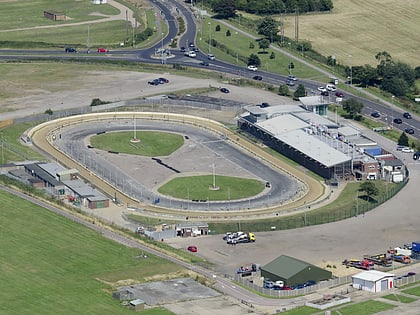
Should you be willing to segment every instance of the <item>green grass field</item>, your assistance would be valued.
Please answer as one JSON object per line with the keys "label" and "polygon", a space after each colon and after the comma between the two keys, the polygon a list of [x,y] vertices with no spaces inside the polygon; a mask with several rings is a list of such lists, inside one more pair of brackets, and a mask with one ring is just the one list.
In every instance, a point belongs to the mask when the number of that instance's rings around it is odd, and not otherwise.
{"label": "green grass field", "polygon": [[[376,65],[375,55],[381,51],[388,51],[394,59],[410,64],[413,68],[419,65],[420,48],[417,41],[420,24],[420,14],[417,1],[396,0],[392,1],[372,0],[368,1],[352,0],[334,0],[334,10],[330,13],[299,15],[299,39],[310,41],[315,50],[326,56],[335,56],[338,63],[346,65],[362,65],[367,64]],[[294,38],[295,30],[295,15],[285,17],[285,37]]]}
{"label": "green grass field", "polygon": [[394,294],[390,294],[382,297],[383,298],[403,303],[410,303],[416,301],[416,299],[410,297],[404,296],[406,295]]}
{"label": "green grass field", "polygon": [[404,293],[420,297],[420,286],[416,286],[414,287],[405,289],[401,292],[405,292]]}
{"label": "green grass field", "polygon": [[[159,188],[159,193],[172,196],[177,198],[191,200],[206,200],[210,201],[227,200],[235,200],[252,196],[254,196],[262,192],[265,184],[258,180],[217,175],[214,177],[211,175],[206,175],[204,176],[178,177],[173,179]],[[209,189],[214,186],[213,185],[214,178],[216,185],[220,189],[216,190]]]}
{"label": "green grass field", "polygon": [[334,311],[330,314],[339,315],[368,315],[377,313],[395,308],[396,306],[389,304],[373,300],[369,300],[371,301],[367,301],[353,304],[339,308],[339,311]]}
{"label": "green grass field", "polygon": [[[125,247],[102,237],[97,233],[69,220],[0,190],[0,203],[2,207],[0,225],[0,272],[1,276],[0,287],[0,314],[123,314],[132,312],[122,307],[111,295],[112,289],[119,280],[133,279],[141,283],[146,277],[158,274],[164,274],[179,271],[181,267],[151,255],[146,259],[137,259],[138,250]],[[147,314],[166,314],[155,311]]]}
{"label": "green grass field", "polygon": [[168,156],[182,146],[184,142],[183,136],[178,134],[159,132],[136,130],[136,138],[141,141],[135,144],[129,141],[134,138],[134,127],[132,132],[114,132],[93,136],[90,140],[92,146],[98,149],[116,151],[116,152],[130,154],[146,156]]}

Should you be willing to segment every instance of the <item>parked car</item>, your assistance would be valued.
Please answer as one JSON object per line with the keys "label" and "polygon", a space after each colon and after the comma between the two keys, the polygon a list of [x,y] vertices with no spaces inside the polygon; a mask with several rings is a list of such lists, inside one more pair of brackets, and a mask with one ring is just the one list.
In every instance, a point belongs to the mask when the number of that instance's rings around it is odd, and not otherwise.
{"label": "parked car", "polygon": [[327,84],[326,87],[327,90],[333,92],[335,92],[337,90],[336,86],[331,84]]}
{"label": "parked car", "polygon": [[158,78],[158,79],[160,83],[160,84],[169,83],[169,80],[166,78],[160,77],[162,78]]}
{"label": "parked car", "polygon": [[197,252],[197,250],[198,250],[196,246],[192,245],[187,247],[188,251],[193,252]]}
{"label": "parked car", "polygon": [[207,58],[210,60],[215,60],[215,56],[212,54],[207,54]]}
{"label": "parked car", "polygon": [[286,78],[289,80],[293,81],[297,81],[297,78],[295,76],[291,75],[290,75]]}
{"label": "parked car", "polygon": [[375,118],[379,118],[380,117],[380,113],[376,111],[375,111],[371,113],[371,116]]}
{"label": "parked car", "polygon": [[414,129],[412,128],[406,128],[403,130],[407,133],[412,135],[413,133],[414,135]]}
{"label": "parked car", "polygon": [[270,106],[268,102],[262,102],[260,106],[261,108],[265,108]]}
{"label": "parked car", "polygon": [[65,50],[66,53],[76,53],[78,52],[75,48],[71,47],[66,47]]}
{"label": "parked car", "polygon": [[392,121],[396,124],[402,124],[402,119],[398,118],[396,118]]}
{"label": "parked car", "polygon": [[414,153],[414,149],[413,148],[405,147],[406,148],[402,148],[401,152],[406,153]]}
{"label": "parked car", "polygon": [[147,84],[152,85],[157,85],[161,84],[159,79],[154,79],[147,82],[149,83]]}
{"label": "parked car", "polygon": [[252,78],[255,80],[261,81],[262,80],[262,76],[257,75]]}
{"label": "parked car", "polygon": [[97,52],[100,53],[108,53],[109,51],[109,50],[101,47],[97,49]]}
{"label": "parked car", "polygon": [[323,92],[327,92],[327,89],[323,86],[321,86],[317,88],[319,90],[317,91]]}
{"label": "parked car", "polygon": [[343,98],[344,97],[344,93],[340,92],[336,92],[335,95],[336,97]]}
{"label": "parked car", "polygon": [[254,65],[250,65],[246,68],[248,68],[248,70],[252,71],[256,71],[259,69]]}
{"label": "parked car", "polygon": [[412,117],[410,113],[409,112],[405,112],[404,114],[403,112],[403,117],[407,119],[412,119]]}
{"label": "parked car", "polygon": [[329,96],[329,92],[327,91],[322,91],[320,94],[323,96]]}
{"label": "parked car", "polygon": [[230,93],[230,91],[226,88],[222,87],[221,89],[220,87],[220,91],[223,93]]}

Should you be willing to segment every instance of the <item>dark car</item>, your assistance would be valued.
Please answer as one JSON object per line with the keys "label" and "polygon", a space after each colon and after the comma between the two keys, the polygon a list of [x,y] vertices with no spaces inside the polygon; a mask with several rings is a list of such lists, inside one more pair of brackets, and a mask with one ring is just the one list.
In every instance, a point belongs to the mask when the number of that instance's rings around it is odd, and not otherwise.
{"label": "dark car", "polygon": [[169,80],[165,78],[162,77],[158,79],[160,83],[160,84],[169,83]]}
{"label": "dark car", "polygon": [[161,84],[159,79],[156,79],[148,81],[148,84],[151,85],[157,85]]}
{"label": "dark car", "polygon": [[396,124],[402,124],[402,119],[398,118],[396,118],[392,121]]}
{"label": "dark car", "polygon": [[224,88],[220,88],[220,91],[223,93],[230,93],[230,91],[226,88],[222,87]]}
{"label": "dark car", "polygon": [[186,48],[185,47],[181,47],[181,50],[180,48],[181,52],[185,52],[186,50]]}
{"label": "dark car", "polygon": [[404,114],[403,112],[403,117],[407,119],[412,119],[412,117],[410,113],[406,112]]}
{"label": "dark car", "polygon": [[188,251],[193,252],[197,252],[197,247],[195,246],[188,246],[187,250],[188,248]]}
{"label": "dark car", "polygon": [[205,66],[209,66],[209,63],[206,61],[202,61],[201,60],[200,65]]}
{"label": "dark car", "polygon": [[336,92],[335,95],[336,97],[343,98],[344,97],[344,93],[340,92]]}
{"label": "dark car", "polygon": [[375,111],[371,113],[371,116],[375,118],[379,118],[380,117],[380,113],[376,111]]}
{"label": "dark car", "polygon": [[77,53],[77,50],[75,48],[71,47],[66,47],[65,50],[66,53]]}
{"label": "dark car", "polygon": [[109,51],[109,50],[101,47],[97,49],[97,52],[100,53],[108,53]]}
{"label": "dark car", "polygon": [[262,76],[257,75],[252,78],[255,80],[261,81],[262,80]]}
{"label": "dark car", "polygon": [[412,128],[405,128],[405,130],[404,131],[408,134],[412,134],[410,135],[414,134],[414,129]]}
{"label": "dark car", "polygon": [[322,91],[321,94],[323,96],[329,96],[329,92],[327,91]]}
{"label": "dark car", "polygon": [[265,102],[262,102],[260,106],[261,108],[265,108],[270,106],[269,103]]}

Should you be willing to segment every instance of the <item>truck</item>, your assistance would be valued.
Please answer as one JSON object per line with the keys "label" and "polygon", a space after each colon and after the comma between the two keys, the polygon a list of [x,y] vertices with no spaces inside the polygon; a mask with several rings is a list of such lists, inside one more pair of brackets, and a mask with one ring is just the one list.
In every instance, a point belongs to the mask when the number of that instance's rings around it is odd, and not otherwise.
{"label": "truck", "polygon": [[411,263],[411,259],[410,257],[405,255],[391,254],[392,259],[397,262],[399,262],[405,264],[409,264]]}
{"label": "truck", "polygon": [[396,255],[400,255],[411,256],[413,250],[399,247],[397,247],[389,250],[388,249],[388,253]]}
{"label": "truck", "polygon": [[367,270],[371,270],[374,269],[374,263],[367,259],[360,260],[356,259],[352,259],[348,260],[346,259],[341,263],[344,265],[348,267],[353,267],[359,269]]}
{"label": "truck", "polygon": [[[237,233],[235,238],[235,236],[230,235],[227,239],[227,244],[231,244],[233,245],[241,243],[246,243],[255,242],[255,234],[253,233],[243,233],[238,236]],[[233,234],[234,235],[235,233]]]}
{"label": "truck", "polygon": [[376,255],[371,255],[373,256],[365,255],[364,258],[372,262],[377,265],[381,266],[388,267],[392,266],[392,261],[393,261],[392,257],[388,257],[387,254],[380,254]]}
{"label": "truck", "polygon": [[251,264],[240,266],[237,270],[237,274],[241,274],[242,278],[243,277],[247,276],[252,275],[253,272],[256,272],[260,270],[260,265],[253,263]]}

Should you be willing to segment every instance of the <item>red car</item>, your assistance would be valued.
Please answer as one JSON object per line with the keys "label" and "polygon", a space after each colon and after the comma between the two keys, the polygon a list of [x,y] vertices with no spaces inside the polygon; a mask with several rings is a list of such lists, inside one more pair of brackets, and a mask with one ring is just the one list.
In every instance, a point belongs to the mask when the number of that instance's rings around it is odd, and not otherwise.
{"label": "red car", "polygon": [[108,49],[102,48],[98,48],[97,51],[99,53],[107,53],[110,51]]}
{"label": "red car", "polygon": [[193,252],[197,252],[197,247],[195,246],[190,246],[186,249],[188,249],[188,251]]}

